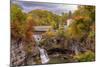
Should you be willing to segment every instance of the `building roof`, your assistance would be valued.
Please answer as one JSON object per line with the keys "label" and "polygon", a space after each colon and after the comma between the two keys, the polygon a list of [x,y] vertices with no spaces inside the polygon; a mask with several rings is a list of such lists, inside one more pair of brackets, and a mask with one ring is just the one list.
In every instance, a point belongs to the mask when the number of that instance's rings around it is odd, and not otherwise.
{"label": "building roof", "polygon": [[[49,30],[50,29],[52,29],[52,26],[34,26],[34,30],[38,32],[45,32]],[[65,29],[68,27],[65,25],[64,28]]]}
{"label": "building roof", "polygon": [[34,26],[34,30],[37,31],[47,31],[53,27],[51,26]]}

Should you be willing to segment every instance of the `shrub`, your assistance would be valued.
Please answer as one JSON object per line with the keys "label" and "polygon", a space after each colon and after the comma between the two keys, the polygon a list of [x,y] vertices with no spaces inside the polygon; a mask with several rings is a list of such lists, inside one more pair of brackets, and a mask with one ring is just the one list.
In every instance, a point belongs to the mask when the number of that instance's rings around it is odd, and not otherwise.
{"label": "shrub", "polygon": [[74,59],[78,61],[79,62],[83,62],[90,61],[94,61],[95,59],[95,53],[91,51],[88,50],[87,52],[83,53],[79,53],[79,54],[74,56]]}

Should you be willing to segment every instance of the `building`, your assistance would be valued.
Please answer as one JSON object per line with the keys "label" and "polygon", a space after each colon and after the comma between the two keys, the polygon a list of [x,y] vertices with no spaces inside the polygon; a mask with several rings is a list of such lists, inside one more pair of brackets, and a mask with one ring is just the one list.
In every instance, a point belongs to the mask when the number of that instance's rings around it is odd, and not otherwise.
{"label": "building", "polygon": [[72,20],[74,19],[70,18],[66,20],[67,26],[67,27],[74,21]]}
{"label": "building", "polygon": [[51,27],[53,26],[34,26],[34,34],[37,34],[35,35],[40,34],[41,34],[53,28]]}
{"label": "building", "polygon": [[51,26],[34,26],[34,33],[33,37],[38,45],[39,43],[40,42],[42,38],[42,34],[46,32],[52,28]]}

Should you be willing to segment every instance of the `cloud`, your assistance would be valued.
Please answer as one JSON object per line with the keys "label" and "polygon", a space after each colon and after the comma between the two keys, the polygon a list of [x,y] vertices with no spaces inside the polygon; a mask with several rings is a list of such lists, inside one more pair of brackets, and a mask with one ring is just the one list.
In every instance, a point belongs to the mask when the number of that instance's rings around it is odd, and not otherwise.
{"label": "cloud", "polygon": [[14,1],[11,3],[15,3],[21,6],[22,7],[24,12],[30,12],[32,10],[38,9],[47,10],[51,11],[55,13],[60,14],[63,12],[66,13],[64,12],[72,11],[72,12],[77,9],[77,5],[74,5],[62,4],[48,3],[39,2],[29,1]]}

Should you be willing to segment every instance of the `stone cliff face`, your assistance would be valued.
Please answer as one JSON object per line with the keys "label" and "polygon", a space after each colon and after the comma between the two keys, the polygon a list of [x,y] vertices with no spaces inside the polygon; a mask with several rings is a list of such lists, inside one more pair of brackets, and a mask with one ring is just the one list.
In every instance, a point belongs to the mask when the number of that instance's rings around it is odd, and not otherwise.
{"label": "stone cliff face", "polygon": [[11,45],[11,63],[12,67],[14,64],[15,66],[20,65],[24,65],[24,61],[26,57],[25,58],[26,54],[24,50],[23,51],[23,46],[20,42],[19,46],[17,43],[12,42]]}
{"label": "stone cliff face", "polygon": [[10,62],[11,62],[11,66],[20,66],[24,65],[35,64],[34,59],[35,61],[34,57],[38,55],[36,55],[37,53],[35,52],[39,52],[35,50],[34,52],[34,48],[32,54],[31,55],[27,55],[26,52],[25,50],[24,52],[24,45],[22,43],[18,44],[14,41],[12,41],[11,44],[11,51],[10,49],[11,53],[11,57]]}

